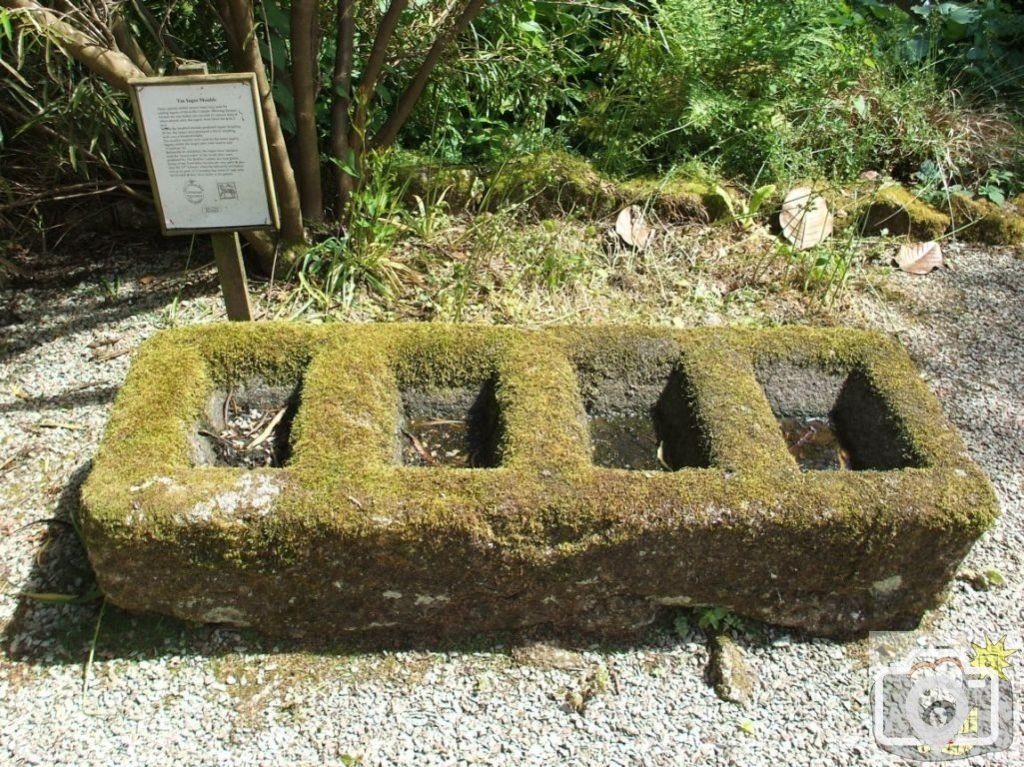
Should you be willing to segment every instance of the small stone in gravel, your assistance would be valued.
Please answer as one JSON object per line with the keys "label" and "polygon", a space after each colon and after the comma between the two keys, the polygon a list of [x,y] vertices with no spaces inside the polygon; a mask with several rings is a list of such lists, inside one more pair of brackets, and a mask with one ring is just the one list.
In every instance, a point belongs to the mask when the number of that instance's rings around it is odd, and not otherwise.
{"label": "small stone in gravel", "polygon": [[713,686],[716,693],[722,700],[746,706],[751,702],[756,684],[756,677],[746,660],[743,651],[728,635],[720,634],[712,638],[710,644],[710,656],[707,671],[709,681]]}
{"label": "small stone in gravel", "polygon": [[541,643],[536,643],[527,646],[513,648],[511,652],[513,659],[521,665],[535,666],[541,668],[569,670],[579,669],[586,667],[586,662],[580,653],[563,649],[553,645]]}

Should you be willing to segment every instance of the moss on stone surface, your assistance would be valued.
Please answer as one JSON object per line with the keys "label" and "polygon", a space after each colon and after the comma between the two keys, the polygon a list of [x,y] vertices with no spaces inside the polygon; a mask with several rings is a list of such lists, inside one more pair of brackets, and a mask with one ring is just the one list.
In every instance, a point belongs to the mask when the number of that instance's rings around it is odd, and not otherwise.
{"label": "moss on stone surface", "polygon": [[[410,153],[402,156],[397,173],[408,197],[418,196],[426,200],[443,199],[456,208],[479,206],[493,210],[510,204],[526,204],[543,217],[577,213],[592,219],[606,218],[630,204],[638,204],[668,222],[691,221],[699,222],[728,221],[743,210],[740,193],[699,179],[643,177],[620,181],[603,175],[581,157],[554,151],[519,157],[493,170],[446,165]],[[761,213],[778,211],[788,189],[803,186],[812,188],[826,200],[835,215],[836,232],[853,227],[858,235],[876,236],[885,231],[892,236],[908,236],[921,241],[938,240],[952,231],[960,239],[994,245],[1017,245],[1024,242],[1024,194],[1002,207],[985,200],[954,193],[944,210],[931,205],[897,182],[862,181],[841,189],[818,180],[804,179],[777,188],[762,204]]]}
{"label": "moss on stone surface", "polygon": [[[828,634],[909,625],[934,603],[974,539],[992,523],[997,507],[991,490],[898,343],[876,334],[842,329],[686,330],[617,327],[538,330],[441,325],[311,326],[270,323],[204,326],[161,333],[141,349],[116,405],[83,495],[85,537],[100,583],[113,602],[127,608],[168,613],[191,619],[253,625],[272,633],[365,632],[463,634],[545,625],[587,633],[622,634],[640,629],[653,619],[660,604],[717,604],[743,614]],[[780,361],[856,377],[915,464],[893,471],[799,472],[757,377],[760,367]],[[659,472],[594,467],[584,402],[595,393],[670,388],[682,380],[709,466]],[[214,388],[253,376],[282,383],[302,383],[290,464],[279,470],[193,467],[188,442]],[[395,464],[402,391],[474,386],[492,380],[501,426],[500,463],[489,469],[419,468]]]}
{"label": "moss on stone surface", "polygon": [[1014,211],[1010,206],[1000,207],[985,199],[973,198],[963,194],[955,194],[950,196],[950,206],[956,238],[966,241],[997,245],[1019,245],[1024,243],[1024,216]]}
{"label": "moss on stone surface", "polygon": [[604,218],[633,203],[650,208],[667,221],[696,221],[705,222],[727,219],[730,214],[728,206],[713,185],[695,179],[649,177],[618,181],[600,173],[584,159],[565,152],[544,152],[516,158],[492,170],[447,166],[411,155],[401,158],[399,174],[409,197],[416,195],[427,200],[443,198],[456,208],[477,205],[492,209],[514,204],[526,204],[542,216],[576,213],[589,218]]}
{"label": "moss on stone surface", "polygon": [[859,234],[877,235],[886,229],[890,235],[907,235],[917,240],[928,241],[941,238],[950,227],[950,217],[929,205],[899,184],[889,184],[879,187],[875,193],[863,196],[852,217]]}

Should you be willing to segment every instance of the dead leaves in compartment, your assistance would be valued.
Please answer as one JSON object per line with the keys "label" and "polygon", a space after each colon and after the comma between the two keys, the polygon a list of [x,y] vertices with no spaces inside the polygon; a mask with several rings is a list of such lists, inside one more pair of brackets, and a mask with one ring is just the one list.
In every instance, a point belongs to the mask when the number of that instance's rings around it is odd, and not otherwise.
{"label": "dead leaves in compartment", "polygon": [[793,246],[796,251],[805,250],[820,244],[832,235],[834,222],[832,214],[824,198],[809,187],[795,187],[788,192],[783,202],[779,217],[782,234]]}
{"label": "dead leaves in compartment", "polygon": [[274,431],[284,418],[288,408],[280,408],[274,416],[270,420],[266,427],[245,446],[244,449],[251,452],[269,439],[274,433]]}
{"label": "dead leaves in compartment", "polygon": [[944,262],[940,244],[934,240],[927,242],[914,242],[901,245],[894,259],[897,266],[904,272],[917,275],[924,275],[944,266]]}
{"label": "dead leaves in compartment", "polygon": [[431,451],[426,448],[417,436],[408,430],[402,429],[402,434],[407,438],[412,449],[420,461],[425,465],[437,465],[438,462]]}
{"label": "dead leaves in compartment", "polygon": [[211,440],[213,449],[223,465],[251,468],[278,467],[282,458],[276,434],[287,415],[287,405],[270,412],[251,407],[238,407],[230,393],[225,400],[223,411],[224,428],[218,432],[203,428],[199,430],[199,434]]}
{"label": "dead leaves in compartment", "polygon": [[617,216],[614,229],[620,240],[627,246],[638,252],[643,252],[650,246],[653,241],[655,234],[654,230],[647,224],[646,217],[642,208],[636,204],[625,207]]}

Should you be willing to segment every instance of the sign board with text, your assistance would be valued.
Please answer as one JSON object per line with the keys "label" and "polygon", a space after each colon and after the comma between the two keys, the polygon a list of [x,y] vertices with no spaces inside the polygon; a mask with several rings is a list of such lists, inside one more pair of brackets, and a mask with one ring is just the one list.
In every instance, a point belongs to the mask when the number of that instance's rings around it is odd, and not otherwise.
{"label": "sign board with text", "polygon": [[165,235],[226,232],[278,228],[278,214],[254,73],[143,78],[131,81],[132,102],[142,138],[162,230]]}

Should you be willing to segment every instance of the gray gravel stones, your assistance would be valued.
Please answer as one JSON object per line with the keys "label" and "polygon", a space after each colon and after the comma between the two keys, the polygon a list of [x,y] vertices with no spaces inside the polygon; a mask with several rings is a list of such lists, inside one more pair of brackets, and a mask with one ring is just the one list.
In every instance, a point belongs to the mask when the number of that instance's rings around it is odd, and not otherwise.
{"label": "gray gravel stones", "polygon": [[[0,626],[3,632],[0,677],[0,764],[23,765],[480,765],[882,765],[901,764],[873,744],[865,643],[836,644],[767,628],[735,638],[759,683],[746,709],[720,700],[703,678],[709,652],[701,633],[678,637],[666,628],[639,646],[544,648],[496,643],[447,651],[311,653],[219,627],[198,627],[106,609],[84,695],[83,670],[99,605],[44,605],[17,597],[20,591],[80,591],[90,577],[69,522],[78,490],[128,362],[128,356],[101,357],[108,350],[133,349],[160,325],[220,318],[218,291],[208,271],[182,278],[158,258],[111,266],[119,277],[116,292],[89,280],[71,288],[0,291],[0,307],[16,300],[21,324],[0,328],[0,467],[0,503]],[[976,571],[998,568],[1006,585],[978,591],[965,581],[952,583],[949,602],[926,620],[933,629],[1000,635],[1024,627],[1024,511],[1022,507],[1024,400],[1024,263],[1011,253],[948,249],[953,269],[922,278],[893,273],[891,283],[908,296],[905,304],[860,303],[857,321],[899,334],[996,488],[1004,511],[998,525],[975,546],[964,566]],[[1022,764],[1024,755],[1003,753],[972,761],[976,764]],[[591,685],[583,710],[565,704]]]}

